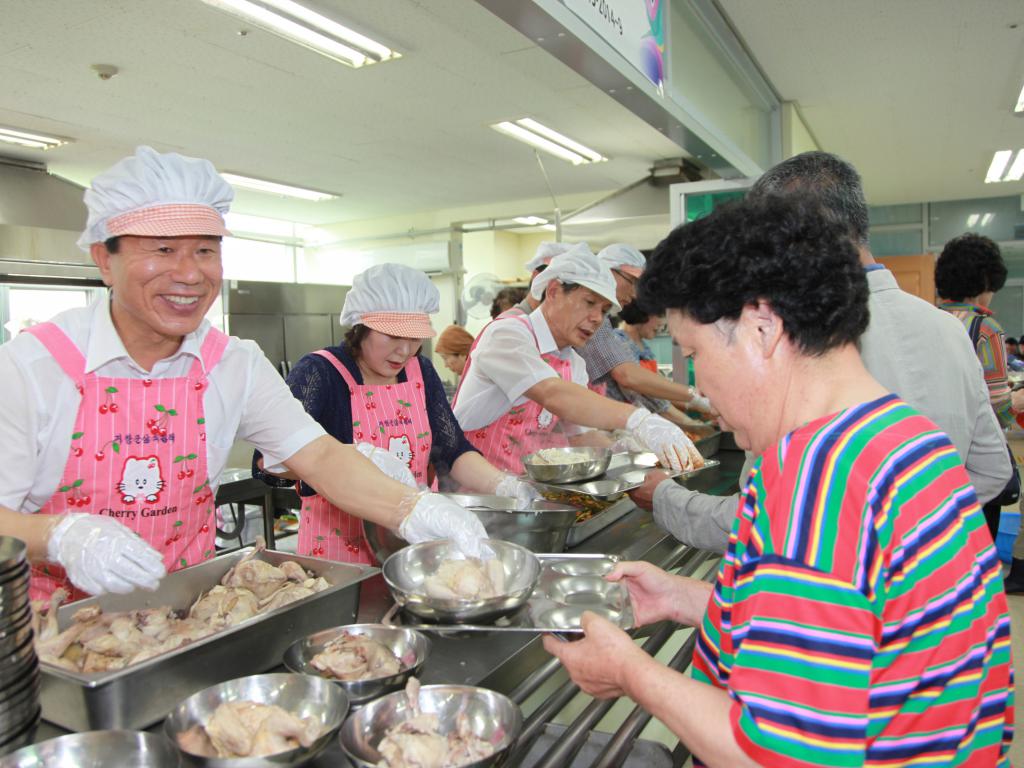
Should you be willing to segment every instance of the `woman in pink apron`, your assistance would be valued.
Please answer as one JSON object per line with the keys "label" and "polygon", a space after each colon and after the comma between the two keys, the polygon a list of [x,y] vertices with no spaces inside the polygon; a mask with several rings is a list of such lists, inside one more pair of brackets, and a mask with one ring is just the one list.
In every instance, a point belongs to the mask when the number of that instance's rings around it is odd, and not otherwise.
{"label": "woman in pink apron", "polygon": [[[455,482],[472,492],[514,496],[527,500],[536,496],[532,487],[492,466],[477,452],[458,426],[447,400],[442,383],[430,361],[417,353],[423,340],[435,336],[428,317],[439,310],[439,293],[424,272],[400,265],[384,263],[357,275],[344,303],[341,325],[351,326],[342,345],[319,350],[302,358],[288,375],[288,383],[307,411],[340,441],[354,444],[386,474],[410,485],[437,488],[437,478],[450,475]],[[362,520],[331,504],[302,482],[298,488],[301,498],[297,553],[345,562],[375,563],[375,558],[364,536]],[[258,453],[254,460],[254,474],[270,484],[281,485],[281,480],[260,469]]]}

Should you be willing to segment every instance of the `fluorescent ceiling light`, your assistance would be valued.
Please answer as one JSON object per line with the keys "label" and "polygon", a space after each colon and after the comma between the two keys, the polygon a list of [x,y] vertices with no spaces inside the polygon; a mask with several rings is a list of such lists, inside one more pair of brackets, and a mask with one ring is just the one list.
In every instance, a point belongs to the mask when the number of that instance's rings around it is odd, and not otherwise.
{"label": "fluorescent ceiling light", "polygon": [[289,221],[230,212],[225,215],[225,223],[228,229],[236,234],[245,233],[268,236],[285,239],[293,239],[297,237],[296,226],[293,222]]}
{"label": "fluorescent ceiling light", "polygon": [[496,130],[575,165],[602,162],[608,159],[593,150],[529,118],[524,118],[514,122],[506,121],[490,126]]}
{"label": "fluorescent ceiling light", "polygon": [[333,199],[339,196],[334,194],[284,184],[276,182],[248,177],[232,173],[225,172],[220,174],[227,182],[233,186],[276,195],[296,198],[318,202]]}
{"label": "fluorescent ceiling light", "polygon": [[1024,113],[1024,87],[1022,87],[1020,94],[1018,97],[1017,102],[1014,108],[1014,113]]}
{"label": "fluorescent ceiling light", "polygon": [[1024,148],[1014,154],[1014,150],[1002,150],[995,152],[985,178],[985,183],[991,183],[1015,181],[1020,181],[1024,176]]}
{"label": "fluorescent ceiling light", "polygon": [[982,215],[980,222],[980,227],[985,227],[989,225],[994,217],[994,213],[989,212]]}
{"label": "fluorescent ceiling light", "polygon": [[972,228],[977,225],[980,218],[980,215],[976,213],[970,214],[967,220],[967,227]]}
{"label": "fluorescent ceiling light", "polygon": [[585,157],[591,162],[601,162],[606,159],[593,150],[529,118],[524,118],[516,121],[518,125],[544,137]]}
{"label": "fluorescent ceiling light", "polygon": [[11,128],[0,127],[0,141],[28,148],[43,150],[49,150],[69,143],[68,139],[44,135]]}
{"label": "fluorescent ceiling light", "polygon": [[1024,176],[1024,149],[1018,151],[1016,156],[1009,169],[1003,179],[1005,181],[1020,181]]}
{"label": "fluorescent ceiling light", "polygon": [[515,222],[527,226],[534,226],[547,224],[548,220],[544,218],[533,216],[526,216],[522,217],[513,218]]}
{"label": "fluorescent ceiling light", "polygon": [[206,4],[244,20],[258,27],[334,60],[355,68],[392,59],[400,58],[401,54],[322,15],[291,0],[201,0]]}
{"label": "fluorescent ceiling light", "polygon": [[989,168],[986,174],[985,183],[991,183],[1000,182],[1013,154],[1013,150],[1001,150],[995,152]]}

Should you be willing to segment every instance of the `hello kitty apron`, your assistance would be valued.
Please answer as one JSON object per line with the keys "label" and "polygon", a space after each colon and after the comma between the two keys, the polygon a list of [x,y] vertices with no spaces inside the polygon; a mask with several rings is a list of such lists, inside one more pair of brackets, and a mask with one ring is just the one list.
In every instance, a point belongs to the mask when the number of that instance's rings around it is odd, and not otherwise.
{"label": "hello kitty apron", "polygon": [[[215,329],[210,329],[187,376],[163,379],[106,378],[85,371],[86,357],[58,326],[48,322],[25,329],[43,344],[68,376],[75,380],[82,398],[75,420],[70,452],[58,489],[37,514],[86,513],[111,516],[139,535],[161,553],[168,573],[212,558],[215,548],[214,498],[216,490],[208,476],[203,398],[207,384],[207,375],[221,359],[229,337]],[[58,586],[67,589],[72,600],[86,597],[86,593],[72,587],[61,567],[44,562],[32,567],[30,598],[46,600]]]}
{"label": "hello kitty apron", "polygon": [[[466,437],[493,466],[516,475],[523,474],[522,457],[543,448],[552,447],[567,447],[569,443],[565,434],[558,428],[559,418],[536,402],[528,399],[523,405],[514,406],[506,413],[487,426],[466,432]],[[563,380],[572,382],[572,362],[550,353],[540,356]],[[523,311],[513,307],[495,320],[512,320],[523,323],[529,330],[539,351],[539,345],[532,325]],[[466,381],[467,375],[473,360],[473,351],[484,333],[480,333],[471,347],[463,374],[453,402],[457,402],[462,382]]]}
{"label": "hello kitty apron", "polygon": [[[345,366],[331,352],[320,350],[314,353],[330,361],[349,389],[353,429],[353,443],[366,442],[388,451],[407,465],[420,486],[429,484],[427,473],[432,442],[421,369],[417,356],[411,357],[405,367],[407,382],[386,385],[359,385]],[[299,554],[345,562],[375,564],[376,559],[366,540],[362,519],[346,512],[319,495],[303,497],[300,515],[297,550]]]}

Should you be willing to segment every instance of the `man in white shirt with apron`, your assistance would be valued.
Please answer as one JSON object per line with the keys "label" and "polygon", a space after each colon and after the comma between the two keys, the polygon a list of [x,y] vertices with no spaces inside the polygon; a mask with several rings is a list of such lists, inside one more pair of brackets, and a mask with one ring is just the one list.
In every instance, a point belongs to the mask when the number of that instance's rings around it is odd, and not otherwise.
{"label": "man in white shirt with apron", "polygon": [[612,442],[603,435],[591,436],[587,431],[625,429],[642,445],[659,455],[664,466],[677,470],[691,468],[700,455],[682,430],[649,411],[605,398],[589,389],[585,363],[573,347],[584,345],[600,326],[609,310],[617,308],[615,282],[610,269],[582,244],[558,256],[533,281],[530,292],[542,303],[529,315],[514,307],[489,324],[474,341],[452,408],[469,441],[495,466],[515,474],[522,473],[522,457],[541,448],[600,443],[607,446]]}

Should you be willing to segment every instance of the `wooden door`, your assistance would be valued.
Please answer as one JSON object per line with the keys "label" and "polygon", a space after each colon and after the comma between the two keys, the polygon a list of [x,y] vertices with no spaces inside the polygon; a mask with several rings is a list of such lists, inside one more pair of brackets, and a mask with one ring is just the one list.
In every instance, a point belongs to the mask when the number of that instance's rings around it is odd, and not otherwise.
{"label": "wooden door", "polygon": [[905,255],[882,257],[876,257],[876,261],[891,271],[901,289],[925,300],[932,304],[936,303],[936,298],[934,271],[936,258],[934,254],[928,253],[917,255]]}

